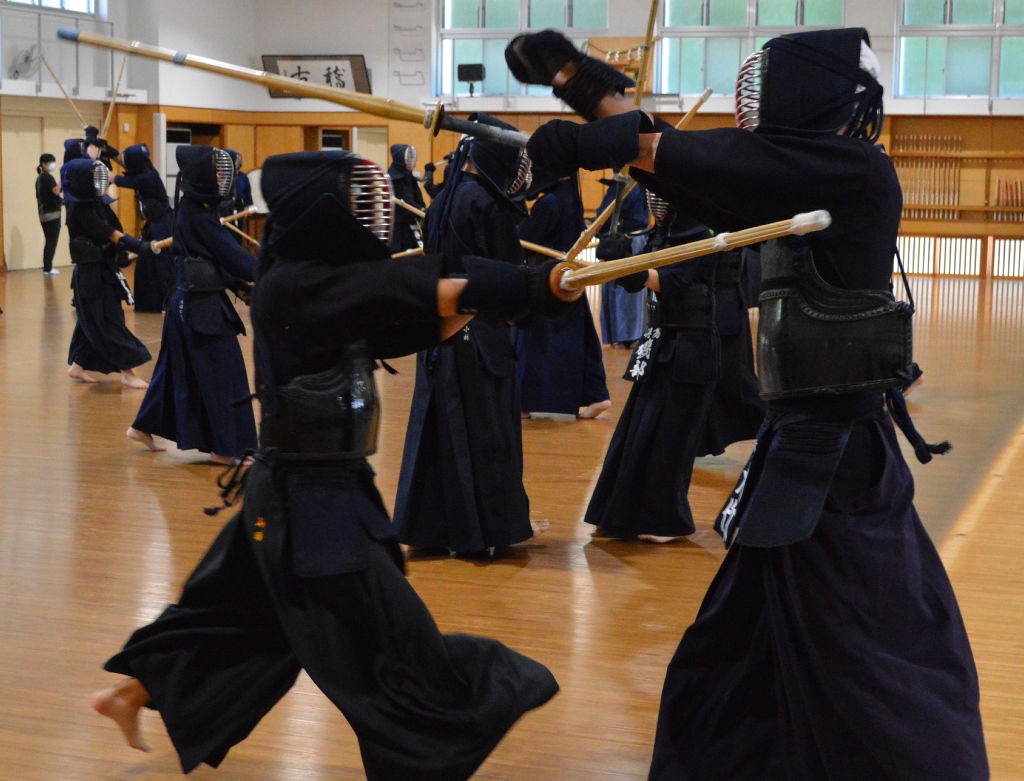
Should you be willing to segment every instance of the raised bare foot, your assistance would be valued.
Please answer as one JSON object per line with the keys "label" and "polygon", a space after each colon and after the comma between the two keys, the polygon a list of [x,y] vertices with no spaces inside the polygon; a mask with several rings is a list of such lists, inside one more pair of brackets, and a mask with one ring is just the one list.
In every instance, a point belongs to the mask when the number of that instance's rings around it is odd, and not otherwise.
{"label": "raised bare foot", "polygon": [[156,452],[161,452],[166,449],[156,444],[152,435],[146,432],[141,431],[133,427],[129,427],[126,432],[126,437],[131,440],[141,444],[151,451]]}
{"label": "raised bare foot", "polygon": [[682,539],[682,536],[664,536],[645,534],[641,534],[636,537],[639,541],[661,544],[670,543]]}
{"label": "raised bare foot", "polygon": [[87,373],[84,368],[76,363],[73,363],[68,370],[68,375],[70,379],[81,382],[88,383],[96,383],[100,381],[97,378]]}
{"label": "raised bare foot", "polygon": [[118,686],[96,692],[92,699],[92,707],[98,713],[113,720],[121,730],[129,746],[148,753],[151,749],[142,736],[139,721],[139,711],[149,700],[148,693],[136,679],[132,679]]}
{"label": "raised bare foot", "polygon": [[602,400],[581,408],[577,416],[579,419],[592,419],[596,418],[611,407],[612,403],[610,399]]}
{"label": "raised bare foot", "polygon": [[550,527],[550,522],[547,520],[531,520],[531,526],[534,536],[536,536],[545,533]]}
{"label": "raised bare foot", "polygon": [[133,389],[144,389],[148,388],[148,382],[134,374],[135,373],[131,370],[121,372],[121,381],[123,385]]}

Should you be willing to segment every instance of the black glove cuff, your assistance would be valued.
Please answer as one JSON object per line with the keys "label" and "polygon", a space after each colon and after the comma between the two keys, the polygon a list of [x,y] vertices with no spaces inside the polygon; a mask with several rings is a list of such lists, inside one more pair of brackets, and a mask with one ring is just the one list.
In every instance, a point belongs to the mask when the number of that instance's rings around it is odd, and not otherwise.
{"label": "black glove cuff", "polygon": [[650,132],[651,123],[649,118],[640,110],[610,116],[582,126],[579,131],[577,144],[578,162],[579,167],[589,170],[608,168],[618,169],[638,158],[640,150],[639,137],[640,132]]}
{"label": "black glove cuff", "polygon": [[549,29],[535,33],[516,36],[505,49],[505,59],[511,73],[519,81],[523,83],[550,86],[556,74],[570,61],[574,62],[584,60],[584,55],[563,35],[557,31]]}
{"label": "black glove cuff", "polygon": [[585,57],[577,64],[577,72],[561,87],[553,89],[553,94],[564,102],[589,121],[595,120],[597,106],[603,98],[611,94],[623,95],[626,89],[635,86],[635,82],[611,65],[591,57]]}
{"label": "black glove cuff", "polygon": [[645,270],[616,279],[615,282],[618,286],[631,293],[636,293],[643,289],[646,285],[649,275],[648,270]]}
{"label": "black glove cuff", "polygon": [[483,312],[511,320],[524,313],[530,306],[530,287],[526,272],[526,267],[476,256],[463,256],[462,264],[466,272],[467,284],[459,297],[458,311],[463,314],[472,314]]}
{"label": "black glove cuff", "polygon": [[140,253],[147,251],[149,247],[148,242],[143,242],[138,238],[125,234],[118,239],[117,246],[118,251],[126,251]]}

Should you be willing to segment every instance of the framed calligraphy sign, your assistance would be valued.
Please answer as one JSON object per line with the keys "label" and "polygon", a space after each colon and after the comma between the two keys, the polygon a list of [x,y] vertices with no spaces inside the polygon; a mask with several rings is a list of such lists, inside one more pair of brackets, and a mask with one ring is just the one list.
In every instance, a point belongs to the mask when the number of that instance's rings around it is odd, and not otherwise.
{"label": "framed calligraphy sign", "polygon": [[[284,76],[313,84],[323,85],[371,94],[369,79],[363,55],[266,55],[262,55],[263,67],[266,72]],[[269,88],[270,98],[298,97],[290,93],[274,88]]]}

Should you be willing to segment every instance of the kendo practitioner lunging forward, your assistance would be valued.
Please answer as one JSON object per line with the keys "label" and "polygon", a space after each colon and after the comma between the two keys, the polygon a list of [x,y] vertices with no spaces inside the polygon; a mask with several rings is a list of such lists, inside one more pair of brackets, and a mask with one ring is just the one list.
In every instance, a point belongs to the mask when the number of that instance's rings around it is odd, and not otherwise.
{"label": "kendo practitioner lunging forward", "polygon": [[186,773],[202,762],[217,766],[305,670],[348,720],[356,733],[368,779],[461,779],[469,777],[518,718],[556,694],[557,684],[547,668],[493,640],[466,635],[443,635],[404,576],[403,556],[366,459],[376,448],[379,408],[372,371],[375,360],[410,354],[458,331],[477,310],[510,317],[529,309],[554,312],[564,307],[551,296],[548,279],[552,265],[533,268],[465,257],[460,279],[442,278],[443,257],[433,255],[390,261],[391,188],[382,169],[346,151],[272,155],[263,167],[262,190],[269,207],[252,307],[256,384],[261,406],[260,446],[245,476],[244,508],[229,521],[185,585],[178,603],[135,633],[105,669],[132,677],[95,697],[94,708],[117,722],[132,747],[144,749],[137,713],[144,706],[159,710]]}
{"label": "kendo practitioner lunging forward", "polygon": [[925,444],[911,424],[898,388],[912,381],[908,313],[888,292],[903,198],[892,162],[876,144],[882,124],[882,87],[866,30],[846,29],[803,33],[772,39],[741,67],[737,93],[738,128],[679,132],[637,110],[604,84],[600,68],[552,31],[516,38],[506,54],[519,80],[554,85],[555,92],[592,123],[551,121],[533,134],[528,149],[538,165],[564,170],[632,165],[631,174],[662,198],[718,232],[740,229],[821,208],[832,212],[832,227],[800,239],[776,240],[763,246],[759,328],[759,379],[768,414],[753,455],[716,524],[730,549],[691,627],[685,632],[665,679],[650,776],[664,781],[874,779],[976,780],[988,778],[975,665],[951,584],[913,506],[913,479],[896,441],[894,419],[911,441],[920,461],[944,448]]}

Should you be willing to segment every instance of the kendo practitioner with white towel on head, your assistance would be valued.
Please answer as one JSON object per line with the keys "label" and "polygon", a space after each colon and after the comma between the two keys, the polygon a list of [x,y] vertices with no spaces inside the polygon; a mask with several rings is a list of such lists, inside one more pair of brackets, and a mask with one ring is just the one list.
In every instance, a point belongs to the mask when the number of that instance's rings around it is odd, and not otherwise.
{"label": "kendo practitioner with white towel on head", "polygon": [[[525,311],[560,312],[568,305],[554,298],[549,281],[554,263],[529,268],[475,257],[461,257],[459,279],[444,276],[449,261],[436,253],[392,262],[387,243],[393,211],[388,177],[378,166],[349,152],[325,151],[270,156],[264,163],[261,187],[269,208],[252,302],[256,387],[261,404],[260,447],[244,477],[244,506],[226,525],[187,582],[180,598],[152,623],[136,631],[105,669],[131,677],[93,697],[95,709],[117,722],[130,746],[146,750],[139,723],[139,710],[147,706],[160,712],[186,773],[202,762],[216,767],[290,688],[303,668],[346,717],[358,739],[366,776],[373,781],[453,781],[469,777],[521,715],[551,699],[559,687],[546,667],[489,638],[442,633],[404,575],[403,555],[366,458],[376,449],[380,410],[373,374],[376,361],[415,352],[455,333],[478,311],[508,318]],[[228,495],[239,487],[229,480]]]}
{"label": "kendo practitioner with white towel on head", "polygon": [[762,245],[757,368],[768,415],[750,461],[716,523],[729,552],[667,670],[649,778],[664,781],[872,779],[974,781],[988,778],[975,664],[957,603],[941,561],[913,506],[913,478],[897,444],[894,421],[924,463],[949,445],[927,445],[911,423],[900,391],[918,376],[909,353],[911,307],[894,300],[890,283],[903,198],[893,163],[876,143],[883,120],[878,64],[865,29],[807,31],[771,39],[740,68],[737,91],[737,128],[681,132],[639,110],[617,93],[603,63],[585,57],[554,30],[515,38],[505,52],[513,74],[522,81],[548,85],[590,123],[553,120],[534,132],[527,149],[539,166],[566,171],[630,165],[633,176],[676,208],[718,232],[741,229],[824,208],[832,215],[829,229]]}

